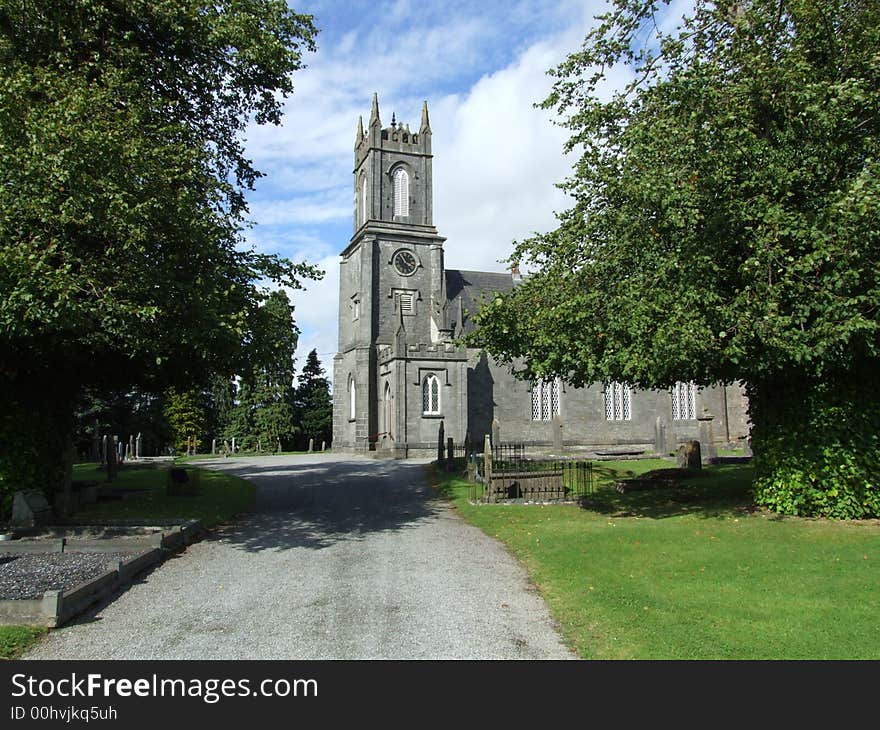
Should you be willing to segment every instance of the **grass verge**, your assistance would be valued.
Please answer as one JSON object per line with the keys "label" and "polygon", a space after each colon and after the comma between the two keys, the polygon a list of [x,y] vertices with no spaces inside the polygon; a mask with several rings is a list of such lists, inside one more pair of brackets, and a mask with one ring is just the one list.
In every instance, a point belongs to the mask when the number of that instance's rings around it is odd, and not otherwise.
{"label": "grass verge", "polygon": [[873,523],[846,523],[781,517],[753,510],[749,492],[752,472],[749,465],[725,465],[708,468],[698,477],[682,481],[680,486],[620,494],[610,486],[615,477],[638,474],[658,465],[640,462],[606,462],[599,464],[599,487],[585,505],[473,505],[468,502],[469,483],[457,476],[438,474],[438,487],[465,519],[504,543],[525,565],[544,597],[567,642],[584,658],[615,659],[880,659],[880,587],[877,564],[880,559],[880,527]]}
{"label": "grass verge", "polygon": [[24,651],[37,642],[47,633],[48,629],[42,627],[18,626],[0,626],[0,659],[14,659],[19,657]]}
{"label": "grass verge", "polygon": [[[208,528],[226,521],[252,507],[255,494],[255,487],[239,477],[225,473],[200,469],[201,494],[194,496],[167,496],[166,491],[167,469],[153,466],[126,465],[119,473],[113,483],[113,487],[120,490],[130,490],[138,493],[120,500],[102,501],[82,507],[75,516],[76,521],[108,522],[117,519],[142,519],[147,522],[152,519],[170,519],[174,518],[199,519]],[[74,481],[95,480],[105,483],[106,475],[93,463],[74,465]]]}

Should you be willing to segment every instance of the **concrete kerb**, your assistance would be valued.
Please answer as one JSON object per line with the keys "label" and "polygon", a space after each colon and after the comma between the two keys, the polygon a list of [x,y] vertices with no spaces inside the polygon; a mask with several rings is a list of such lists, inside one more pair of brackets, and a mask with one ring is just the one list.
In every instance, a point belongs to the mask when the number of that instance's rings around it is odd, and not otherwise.
{"label": "concrete kerb", "polygon": [[[119,590],[128,586],[139,573],[163,561],[174,552],[200,539],[205,532],[200,520],[190,520],[151,535],[144,535],[145,540],[139,540],[142,550],[130,558],[117,562],[116,567],[71,589],[46,591],[42,597],[34,599],[0,600],[0,624],[13,625],[35,625],[56,628],[83,612],[90,606],[108,597]],[[4,552],[27,554],[39,552],[61,552],[65,551],[90,552],[116,552],[122,549],[131,550],[134,545],[131,540],[106,540],[107,544],[97,544],[96,540],[62,540],[37,540],[17,545],[11,543],[1,546]],[[7,549],[15,545],[15,549]]]}

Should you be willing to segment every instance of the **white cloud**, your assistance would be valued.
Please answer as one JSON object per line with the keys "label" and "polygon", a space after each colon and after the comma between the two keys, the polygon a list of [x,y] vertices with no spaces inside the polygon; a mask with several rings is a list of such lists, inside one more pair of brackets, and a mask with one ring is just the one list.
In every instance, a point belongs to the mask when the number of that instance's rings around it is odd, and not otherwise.
{"label": "white cloud", "polygon": [[326,270],[326,277],[303,292],[290,292],[302,333],[297,354],[301,365],[308,351],[314,347],[332,379],[332,356],[337,346],[338,288],[338,255],[347,245],[351,230],[353,146],[358,116],[369,117],[371,93],[378,90],[383,124],[388,125],[393,110],[403,122],[418,127],[422,99],[429,100],[434,148],[434,223],[446,238],[446,263],[451,268],[503,270],[498,260],[509,256],[512,241],[554,227],[553,212],[566,208],[566,197],[554,186],[569,174],[572,162],[561,155],[567,132],[551,123],[550,113],[532,107],[548,94],[552,80],[545,72],[579,46],[600,5],[583,0],[564,0],[555,6],[533,0],[506,4],[503,9],[465,3],[449,10],[432,4],[414,6],[402,0],[377,10],[356,30],[340,33],[307,62],[309,67],[295,76],[295,95],[287,102],[283,127],[250,127],[246,149],[258,168],[268,173],[250,198],[251,216],[259,224],[247,237],[259,250],[276,251],[297,260],[304,258]]}

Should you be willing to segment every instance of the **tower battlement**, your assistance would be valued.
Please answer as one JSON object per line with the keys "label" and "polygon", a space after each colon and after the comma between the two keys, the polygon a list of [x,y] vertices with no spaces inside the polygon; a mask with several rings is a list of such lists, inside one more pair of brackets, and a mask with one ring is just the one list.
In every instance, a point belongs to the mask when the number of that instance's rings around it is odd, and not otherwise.
{"label": "tower battlement", "polygon": [[359,166],[371,148],[414,154],[431,154],[431,132],[428,115],[427,100],[423,104],[421,122],[418,131],[411,131],[409,123],[399,122],[393,112],[390,126],[383,127],[379,116],[378,95],[374,93],[371,115],[366,130],[363,124],[363,117],[359,117],[355,141],[355,167]]}

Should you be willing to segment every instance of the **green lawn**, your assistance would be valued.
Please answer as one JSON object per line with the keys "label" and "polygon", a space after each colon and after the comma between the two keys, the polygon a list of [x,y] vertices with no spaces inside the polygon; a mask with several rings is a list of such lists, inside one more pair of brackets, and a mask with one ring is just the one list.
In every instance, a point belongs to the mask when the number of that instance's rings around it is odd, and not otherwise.
{"label": "green lawn", "polygon": [[18,657],[28,648],[44,636],[47,632],[47,628],[24,626],[0,626],[0,659],[14,659]]}
{"label": "green lawn", "polygon": [[749,465],[725,465],[705,469],[700,477],[682,482],[682,487],[619,494],[609,486],[611,477],[626,471],[635,474],[659,467],[659,462],[597,462],[597,471],[603,483],[584,508],[574,505],[469,505],[467,481],[440,474],[440,487],[466,519],[503,542],[524,564],[546,600],[567,641],[583,658],[696,659],[880,659],[880,526],[876,523],[845,523],[786,518],[753,511],[748,491],[752,472]]}
{"label": "green lawn", "polygon": [[[127,519],[168,519],[173,518],[200,519],[205,527],[210,527],[228,520],[238,514],[251,508],[254,499],[255,487],[239,477],[224,473],[205,470],[200,470],[201,494],[197,496],[166,496],[166,468],[128,465],[123,467],[114,481],[114,486],[124,489],[147,490],[141,495],[121,500],[101,502],[85,506],[75,514],[75,521],[111,521],[116,518]],[[104,484],[107,476],[92,463],[74,465],[74,481],[97,480]]]}

